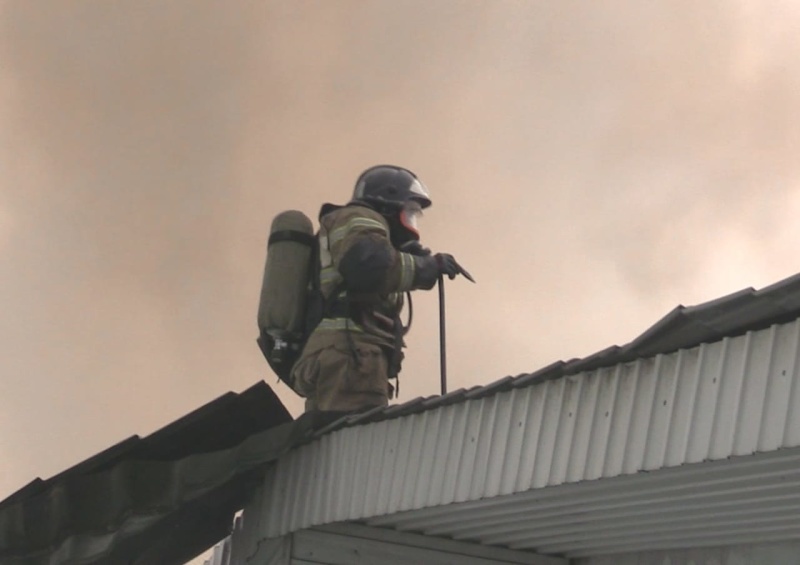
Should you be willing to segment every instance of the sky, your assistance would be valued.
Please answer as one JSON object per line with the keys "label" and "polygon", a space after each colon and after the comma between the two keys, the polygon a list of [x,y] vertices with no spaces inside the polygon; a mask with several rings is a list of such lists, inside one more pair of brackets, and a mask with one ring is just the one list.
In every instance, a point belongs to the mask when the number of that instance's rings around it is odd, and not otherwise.
{"label": "sky", "polygon": [[[240,0],[102,1],[0,0],[0,500],[37,477],[46,478],[134,434],[146,435],[229,391],[241,391],[264,379],[296,417],[303,402],[273,376],[255,343],[257,309],[270,221],[281,210],[298,209],[315,219],[322,202],[346,203],[360,171],[377,163],[392,163],[414,170],[431,191],[433,203],[420,224],[424,245],[454,255],[478,280],[475,286],[460,278],[446,284],[448,388],[477,386],[632,340],[678,304],[695,305],[747,287],[761,288],[799,272],[800,202],[800,8],[793,0],[618,0],[539,2],[532,0]],[[401,380],[400,402],[439,393],[439,312],[436,292],[418,291]]]}

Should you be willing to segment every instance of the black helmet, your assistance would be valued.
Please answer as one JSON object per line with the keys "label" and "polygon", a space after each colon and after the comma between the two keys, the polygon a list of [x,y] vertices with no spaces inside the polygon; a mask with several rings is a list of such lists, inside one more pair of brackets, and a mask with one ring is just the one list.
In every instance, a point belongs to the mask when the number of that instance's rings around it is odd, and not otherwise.
{"label": "black helmet", "polygon": [[418,179],[414,173],[404,168],[390,165],[378,165],[365,170],[357,179],[352,199],[361,200],[382,207],[387,205],[400,207],[410,200],[417,202],[423,210],[431,205],[430,197],[426,188]]}

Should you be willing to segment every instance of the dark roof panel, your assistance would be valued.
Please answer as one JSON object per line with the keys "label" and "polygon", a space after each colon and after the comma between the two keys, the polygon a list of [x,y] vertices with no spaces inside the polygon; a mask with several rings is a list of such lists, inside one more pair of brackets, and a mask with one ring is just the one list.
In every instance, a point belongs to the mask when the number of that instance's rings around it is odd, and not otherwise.
{"label": "dark roof panel", "polygon": [[245,495],[252,483],[247,477],[294,445],[310,437],[309,429],[320,424],[310,417],[294,423],[286,409],[267,384],[260,382],[240,394],[228,393],[142,439],[135,435],[46,480],[37,479],[0,503],[0,563],[35,565],[58,561],[121,563],[182,563],[216,543],[228,533],[234,513],[243,506]]}

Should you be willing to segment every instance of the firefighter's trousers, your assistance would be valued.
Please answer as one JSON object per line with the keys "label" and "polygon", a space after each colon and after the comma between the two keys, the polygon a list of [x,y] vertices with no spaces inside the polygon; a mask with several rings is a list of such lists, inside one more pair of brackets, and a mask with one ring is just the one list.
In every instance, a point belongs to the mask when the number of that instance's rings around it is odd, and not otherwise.
{"label": "firefighter's trousers", "polygon": [[372,336],[363,333],[343,330],[316,331],[311,335],[301,356],[293,370],[293,384],[298,393],[306,397],[306,411],[316,410],[329,411],[358,411],[388,404],[389,389],[387,357],[383,349]]}

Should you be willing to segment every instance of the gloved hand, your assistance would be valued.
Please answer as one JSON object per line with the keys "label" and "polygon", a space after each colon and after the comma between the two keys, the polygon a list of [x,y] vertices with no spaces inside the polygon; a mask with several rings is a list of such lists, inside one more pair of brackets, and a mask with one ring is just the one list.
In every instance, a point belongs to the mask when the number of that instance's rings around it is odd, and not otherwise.
{"label": "gloved hand", "polygon": [[475,282],[471,275],[462,267],[458,264],[453,255],[445,253],[436,253],[434,256],[440,273],[448,276],[452,280],[459,274],[464,276],[473,283]]}
{"label": "gloved hand", "polygon": [[451,254],[438,253],[434,255],[418,256],[414,256],[415,266],[414,288],[431,289],[436,283],[440,275],[446,275],[451,279],[455,278],[458,274],[463,274],[469,281],[476,282],[466,270],[462,268]]}

